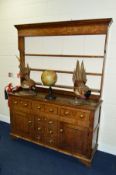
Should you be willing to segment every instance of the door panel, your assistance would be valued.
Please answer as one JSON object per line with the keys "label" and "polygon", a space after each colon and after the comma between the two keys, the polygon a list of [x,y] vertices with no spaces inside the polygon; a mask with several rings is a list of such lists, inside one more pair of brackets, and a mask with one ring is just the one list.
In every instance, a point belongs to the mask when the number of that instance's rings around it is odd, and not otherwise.
{"label": "door panel", "polygon": [[19,135],[20,136],[30,138],[34,137],[33,136],[33,121],[31,117],[30,118],[30,114],[19,112],[13,112],[12,115],[12,132]]}
{"label": "door panel", "polygon": [[77,129],[75,129],[73,133],[74,134],[73,147],[73,151],[75,154],[79,154],[77,153],[87,155],[88,145],[88,139],[89,141],[88,134],[89,132],[87,130],[81,129],[83,130]]}
{"label": "door panel", "polygon": [[59,132],[59,147],[64,150],[69,151],[71,151],[72,153],[73,147],[73,140],[74,138],[73,129],[71,128],[66,124],[62,122],[60,123]]}
{"label": "door panel", "polygon": [[61,122],[59,126],[59,145],[60,149],[65,150],[72,153],[77,154],[85,154],[87,153],[88,143],[88,130],[80,129],[76,129],[67,124],[68,123]]}

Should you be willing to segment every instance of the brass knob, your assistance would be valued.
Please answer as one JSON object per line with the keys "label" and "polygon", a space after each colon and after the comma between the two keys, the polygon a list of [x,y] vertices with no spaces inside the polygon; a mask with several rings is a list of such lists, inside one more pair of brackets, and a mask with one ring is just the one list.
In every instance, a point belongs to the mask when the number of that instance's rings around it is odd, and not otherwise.
{"label": "brass knob", "polygon": [[63,131],[62,127],[60,130],[61,134]]}
{"label": "brass knob", "polygon": [[51,134],[54,132],[51,130],[48,132]]}
{"label": "brass knob", "polygon": [[82,114],[81,113],[80,118],[84,118],[84,115]]}
{"label": "brass knob", "polygon": [[26,108],[27,104],[27,103],[25,103],[24,105]]}
{"label": "brass knob", "polygon": [[67,111],[66,110],[65,115],[68,115],[69,113],[69,111]]}
{"label": "brass knob", "polygon": [[14,100],[14,104],[17,104],[19,102],[15,101]]}
{"label": "brass knob", "polygon": [[49,108],[49,112],[53,112],[53,111],[52,107],[50,110]]}
{"label": "brass knob", "polygon": [[38,127],[38,131],[42,130],[41,129],[41,127]]}
{"label": "brass knob", "polygon": [[50,121],[47,123],[52,124],[53,124],[53,121]]}
{"label": "brass knob", "polygon": [[36,119],[39,121],[42,119],[40,118]]}
{"label": "brass knob", "polygon": [[30,124],[33,122],[30,120],[27,122]]}
{"label": "brass knob", "polygon": [[37,106],[37,109],[41,109],[41,107],[39,106]]}

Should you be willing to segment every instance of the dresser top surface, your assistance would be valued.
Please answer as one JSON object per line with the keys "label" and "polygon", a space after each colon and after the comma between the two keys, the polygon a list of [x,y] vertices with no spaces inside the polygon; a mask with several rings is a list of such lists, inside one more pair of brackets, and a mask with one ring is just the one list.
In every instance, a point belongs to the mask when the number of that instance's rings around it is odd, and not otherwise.
{"label": "dresser top surface", "polygon": [[21,92],[23,91],[18,91],[20,92],[17,92],[9,94],[10,96],[13,95],[11,96],[21,97],[25,99],[28,99],[40,101],[45,103],[56,104],[58,105],[72,107],[82,109],[92,110],[96,110],[96,109],[102,102],[102,100],[96,101],[97,100],[88,99],[84,100],[86,99],[81,99],[74,97],[62,95],[63,96],[59,95],[56,94],[56,99],[52,100],[48,100],[45,98],[46,94],[47,93],[42,93],[42,92],[35,94],[30,94],[26,93],[28,94]]}

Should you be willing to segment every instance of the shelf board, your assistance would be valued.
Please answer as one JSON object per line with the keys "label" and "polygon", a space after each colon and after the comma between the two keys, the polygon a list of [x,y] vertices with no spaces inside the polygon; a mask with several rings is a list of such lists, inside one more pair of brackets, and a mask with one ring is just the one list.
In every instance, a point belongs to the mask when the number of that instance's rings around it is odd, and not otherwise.
{"label": "shelf board", "polygon": [[104,58],[104,55],[78,55],[64,54],[41,54],[43,53],[39,54],[29,53],[25,53],[25,56],[37,56],[41,57],[39,56],[44,57],[63,57],[61,58],[65,57],[69,58],[67,57],[81,58]]}
{"label": "shelf board", "polygon": [[[55,70],[51,69],[54,71],[58,73],[64,73],[69,74],[73,74],[73,71],[67,71],[59,70]],[[90,72],[86,72],[86,75],[93,76],[102,76],[102,73],[96,73]],[[42,69],[30,68],[30,71],[38,71],[42,72],[46,70],[47,69]],[[49,70],[48,68],[47,70]]]}
{"label": "shelf board", "polygon": [[[73,86],[61,85],[57,84],[52,86],[55,87],[60,88],[73,90],[74,87]],[[100,93],[100,90],[98,89],[90,89],[91,91],[96,93]],[[36,85],[45,86],[40,82],[36,82]],[[47,86],[46,85],[46,87],[47,87]]]}

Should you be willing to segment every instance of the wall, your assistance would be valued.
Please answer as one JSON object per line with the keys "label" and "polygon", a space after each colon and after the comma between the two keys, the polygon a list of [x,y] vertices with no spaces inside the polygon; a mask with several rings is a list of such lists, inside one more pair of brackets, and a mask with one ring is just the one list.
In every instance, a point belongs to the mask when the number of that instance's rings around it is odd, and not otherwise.
{"label": "wall", "polygon": [[[24,0],[1,0],[0,3],[0,86],[0,99],[1,103],[0,108],[0,116],[3,121],[9,122],[9,112],[7,102],[4,98],[4,88],[10,81],[15,85],[19,84],[19,79],[17,78],[18,66],[18,62],[15,55],[18,55],[17,35],[17,31],[14,27],[15,24],[29,23],[51,21],[55,21],[70,20],[79,19],[102,18],[107,18],[112,17],[114,21],[110,29],[109,37],[108,52],[107,54],[108,56],[106,64],[105,76],[103,96],[103,101],[104,99],[101,118],[100,132],[99,139],[99,150],[100,150],[114,154],[116,154],[116,129],[115,125],[116,121],[116,99],[115,101],[116,93],[116,82],[115,84],[116,78],[116,68],[115,70],[116,61],[115,57],[116,57],[115,47],[116,43],[116,24],[115,22],[116,18],[116,14],[115,10],[116,2],[115,0],[106,0],[108,1],[102,0],[88,0],[86,4],[84,0]],[[11,78],[8,77],[8,72],[13,72],[13,77]]]}

